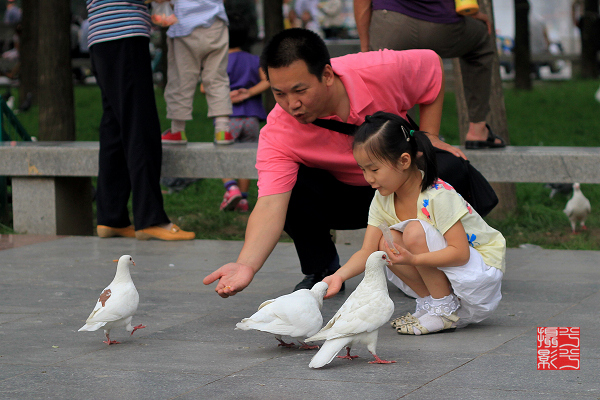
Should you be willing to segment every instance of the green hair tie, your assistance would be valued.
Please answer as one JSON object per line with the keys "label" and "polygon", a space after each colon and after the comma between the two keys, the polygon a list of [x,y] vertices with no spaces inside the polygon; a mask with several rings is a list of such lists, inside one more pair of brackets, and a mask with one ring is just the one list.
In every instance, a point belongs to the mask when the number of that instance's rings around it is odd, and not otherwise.
{"label": "green hair tie", "polygon": [[411,135],[409,136],[413,136],[413,135],[415,131],[414,130],[410,130],[409,134]]}

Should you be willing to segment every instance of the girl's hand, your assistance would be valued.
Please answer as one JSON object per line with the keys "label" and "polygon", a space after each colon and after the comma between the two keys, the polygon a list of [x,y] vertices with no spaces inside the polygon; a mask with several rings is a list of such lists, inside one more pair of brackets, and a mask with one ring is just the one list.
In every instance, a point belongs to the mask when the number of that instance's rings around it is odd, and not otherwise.
{"label": "girl's hand", "polygon": [[392,264],[397,265],[395,264],[404,265],[410,265],[415,266],[415,256],[406,249],[400,246],[397,246],[394,244],[395,249],[393,251],[389,246],[386,241],[384,244],[386,248],[386,252]]}
{"label": "girl's hand", "polygon": [[230,92],[230,97],[233,104],[239,103],[246,100],[250,97],[249,90],[245,88],[239,88],[241,89],[237,89]]}
{"label": "girl's hand", "polygon": [[328,290],[325,296],[323,297],[326,299],[330,298],[339,292],[340,289],[342,285],[343,281],[341,277],[335,274],[333,274],[324,278],[323,281],[324,282],[328,284]]}

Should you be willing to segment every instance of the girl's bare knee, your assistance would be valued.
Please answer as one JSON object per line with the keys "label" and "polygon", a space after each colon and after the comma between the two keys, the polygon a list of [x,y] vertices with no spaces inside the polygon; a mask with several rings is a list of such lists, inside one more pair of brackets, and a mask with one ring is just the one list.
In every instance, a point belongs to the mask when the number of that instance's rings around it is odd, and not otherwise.
{"label": "girl's bare knee", "polygon": [[421,253],[428,250],[425,231],[423,227],[419,221],[412,221],[407,224],[403,233],[403,240],[406,247],[409,251]]}

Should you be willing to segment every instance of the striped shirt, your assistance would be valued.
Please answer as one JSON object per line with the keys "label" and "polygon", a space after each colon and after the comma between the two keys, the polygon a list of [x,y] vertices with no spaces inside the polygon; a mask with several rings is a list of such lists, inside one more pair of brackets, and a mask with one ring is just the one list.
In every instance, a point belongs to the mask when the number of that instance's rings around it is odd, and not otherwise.
{"label": "striped shirt", "polygon": [[88,45],[90,48],[93,44],[103,42],[138,36],[150,37],[151,20],[149,14],[148,7],[143,0],[86,0],[89,20]]}
{"label": "striped shirt", "polygon": [[206,28],[212,26],[216,19],[221,19],[228,25],[228,21],[223,0],[177,0],[174,4],[174,12],[179,22],[175,24],[168,29],[167,34],[171,38],[187,36],[191,34],[193,30],[199,27]]}

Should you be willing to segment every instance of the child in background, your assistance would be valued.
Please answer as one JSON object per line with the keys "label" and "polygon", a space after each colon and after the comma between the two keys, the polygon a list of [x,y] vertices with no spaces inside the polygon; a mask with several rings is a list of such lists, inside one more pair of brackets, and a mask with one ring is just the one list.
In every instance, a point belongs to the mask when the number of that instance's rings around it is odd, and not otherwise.
{"label": "child in background", "polygon": [[214,144],[232,144],[234,141],[229,131],[229,116],[232,108],[229,94],[230,90],[227,74],[228,50],[228,20],[222,0],[177,0],[174,4],[174,13],[179,22],[169,27],[167,33],[168,57],[167,83],[164,95],[167,108],[167,118],[171,120],[171,128],[162,134],[162,144],[187,144],[187,138],[185,132],[186,121],[191,120],[194,93],[201,77],[207,96],[208,118],[214,118],[215,128]]}
{"label": "child in background", "polygon": [[[323,280],[329,284],[328,298],[334,295],[341,286],[342,282],[363,272],[366,260],[373,251],[382,250],[387,252],[393,265],[387,268],[388,279],[408,295],[416,298],[416,312],[396,319],[392,323],[399,334],[419,335],[462,327],[485,319],[495,310],[501,298],[500,288],[505,266],[505,240],[501,233],[490,227],[464,199],[449,185],[438,178],[434,149],[424,132],[413,131],[409,123],[397,115],[380,112],[368,117],[355,134],[353,154],[368,183],[377,190],[370,207],[368,223],[362,248],[352,256],[348,262],[332,275]],[[382,237],[382,232],[378,227],[381,223],[391,227],[395,248],[390,248]]]}
{"label": "child in background", "polygon": [[[227,72],[229,76],[231,89],[230,96],[233,107],[229,127],[232,138],[235,142],[258,142],[261,121],[266,119],[266,113],[263,106],[261,94],[270,86],[264,74],[259,65],[259,57],[240,50],[247,40],[249,30],[242,16],[230,15],[229,39],[229,57]],[[249,210],[247,198],[250,183],[250,179],[241,179],[225,178],[223,182],[226,190],[220,208],[224,211],[234,210],[244,212]]]}

